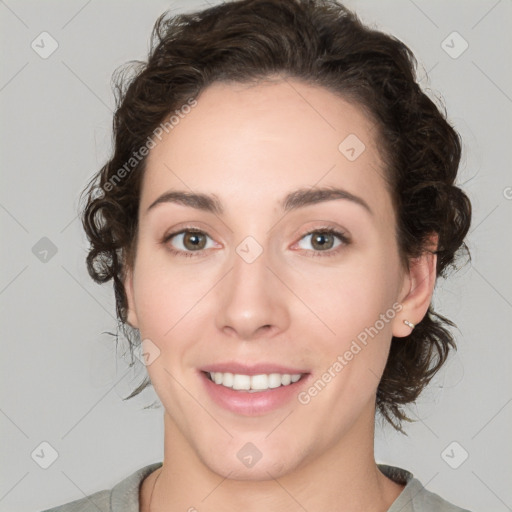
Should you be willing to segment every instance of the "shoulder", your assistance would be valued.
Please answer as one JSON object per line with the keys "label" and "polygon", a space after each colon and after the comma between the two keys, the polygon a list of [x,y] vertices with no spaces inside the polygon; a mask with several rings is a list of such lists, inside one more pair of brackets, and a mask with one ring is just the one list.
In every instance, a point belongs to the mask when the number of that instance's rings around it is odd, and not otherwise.
{"label": "shoulder", "polygon": [[412,500],[413,508],[414,512],[471,512],[466,509],[461,508],[453,503],[447,501],[437,494],[434,493],[427,490],[417,479],[414,478],[408,483],[410,499]]}
{"label": "shoulder", "polygon": [[447,501],[438,495],[427,490],[418,479],[414,478],[413,474],[404,469],[388,465],[378,464],[380,471],[395,482],[405,485],[403,491],[393,503],[387,512],[471,512],[466,509],[461,508]]}
{"label": "shoulder", "polygon": [[139,469],[114,486],[111,490],[103,490],[65,504],[60,505],[41,512],[139,512],[139,488],[144,478],[157,469],[163,464],[160,462],[148,465]]}
{"label": "shoulder", "polygon": [[44,512],[110,512],[110,501],[111,491],[107,490],[103,490],[86,497],[43,511]]}

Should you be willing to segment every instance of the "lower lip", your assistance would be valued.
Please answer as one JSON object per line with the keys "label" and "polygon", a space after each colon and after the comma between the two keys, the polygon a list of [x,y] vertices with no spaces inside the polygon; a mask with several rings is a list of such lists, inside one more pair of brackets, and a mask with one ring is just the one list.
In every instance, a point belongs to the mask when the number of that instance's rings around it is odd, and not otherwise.
{"label": "lower lip", "polygon": [[200,371],[200,377],[204,384],[209,395],[216,404],[232,412],[243,415],[250,416],[255,416],[264,414],[280,408],[295,398],[298,394],[300,389],[308,378],[310,374],[306,374],[298,381],[289,385],[257,392],[239,391],[220,385],[216,384],[206,376],[204,372]]}

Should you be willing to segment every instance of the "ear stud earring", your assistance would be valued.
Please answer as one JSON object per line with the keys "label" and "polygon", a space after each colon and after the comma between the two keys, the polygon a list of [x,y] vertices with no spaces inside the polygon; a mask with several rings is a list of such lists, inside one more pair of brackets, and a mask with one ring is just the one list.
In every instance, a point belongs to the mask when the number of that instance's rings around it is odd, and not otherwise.
{"label": "ear stud earring", "polygon": [[411,322],[407,320],[403,320],[404,324],[405,324],[412,329],[414,329],[416,325]]}

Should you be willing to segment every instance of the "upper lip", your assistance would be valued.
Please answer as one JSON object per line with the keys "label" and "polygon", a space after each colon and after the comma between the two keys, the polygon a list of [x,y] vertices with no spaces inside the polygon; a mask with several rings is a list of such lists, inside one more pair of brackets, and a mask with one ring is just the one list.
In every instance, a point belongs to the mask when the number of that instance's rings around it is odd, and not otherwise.
{"label": "upper lip", "polygon": [[217,363],[204,366],[200,370],[204,372],[214,372],[229,373],[247,375],[270,374],[274,373],[283,374],[302,374],[309,373],[305,370],[271,363],[261,363],[249,365],[247,364],[236,362],[225,362],[223,363]]}

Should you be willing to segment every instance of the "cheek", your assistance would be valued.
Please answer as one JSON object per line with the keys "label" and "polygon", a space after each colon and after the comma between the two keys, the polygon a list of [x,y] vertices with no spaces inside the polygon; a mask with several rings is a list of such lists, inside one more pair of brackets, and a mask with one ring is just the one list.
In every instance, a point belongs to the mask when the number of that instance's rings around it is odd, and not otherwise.
{"label": "cheek", "polygon": [[322,286],[312,287],[309,295],[311,308],[318,312],[323,322],[328,325],[331,332],[317,338],[320,358],[317,371],[322,374],[321,381],[334,382],[329,385],[330,390],[322,399],[326,408],[344,414],[349,410],[355,413],[374,395],[387,360],[392,332],[392,322],[399,310],[399,306],[396,302],[396,292],[399,269],[398,259],[393,255],[393,249],[376,253],[361,254],[348,265],[335,271],[332,268],[328,279],[324,279]]}
{"label": "cheek", "polygon": [[141,336],[164,340],[171,337],[181,324],[187,322],[211,287],[212,274],[205,266],[197,265],[185,266],[171,262],[170,257],[163,251],[148,247],[141,247],[135,267],[134,280],[134,287],[135,307],[137,314]]}
{"label": "cheek", "polygon": [[[362,258],[344,271],[331,272],[329,280],[325,280],[323,286],[314,288],[309,295],[311,308],[318,312],[324,324],[328,325],[331,333],[316,338],[317,353],[318,357],[316,366],[317,378],[306,392],[304,399],[315,401],[317,410],[332,410],[332,417],[325,426],[336,431],[342,418],[347,424],[359,414],[364,406],[374,399],[375,393],[387,360],[392,333],[392,322],[399,310],[394,293],[398,271],[397,262],[388,254],[387,264],[378,258]],[[327,393],[318,391],[326,387]]]}
{"label": "cheek", "polygon": [[381,314],[386,314],[395,303],[397,284],[399,276],[398,262],[390,252],[386,254],[374,255],[357,254],[350,261],[338,267],[325,268],[316,274],[303,272],[301,280],[297,280],[293,286],[300,291],[300,296],[307,297],[307,303],[333,332],[333,338],[344,339],[355,337],[364,329],[375,324]]}

